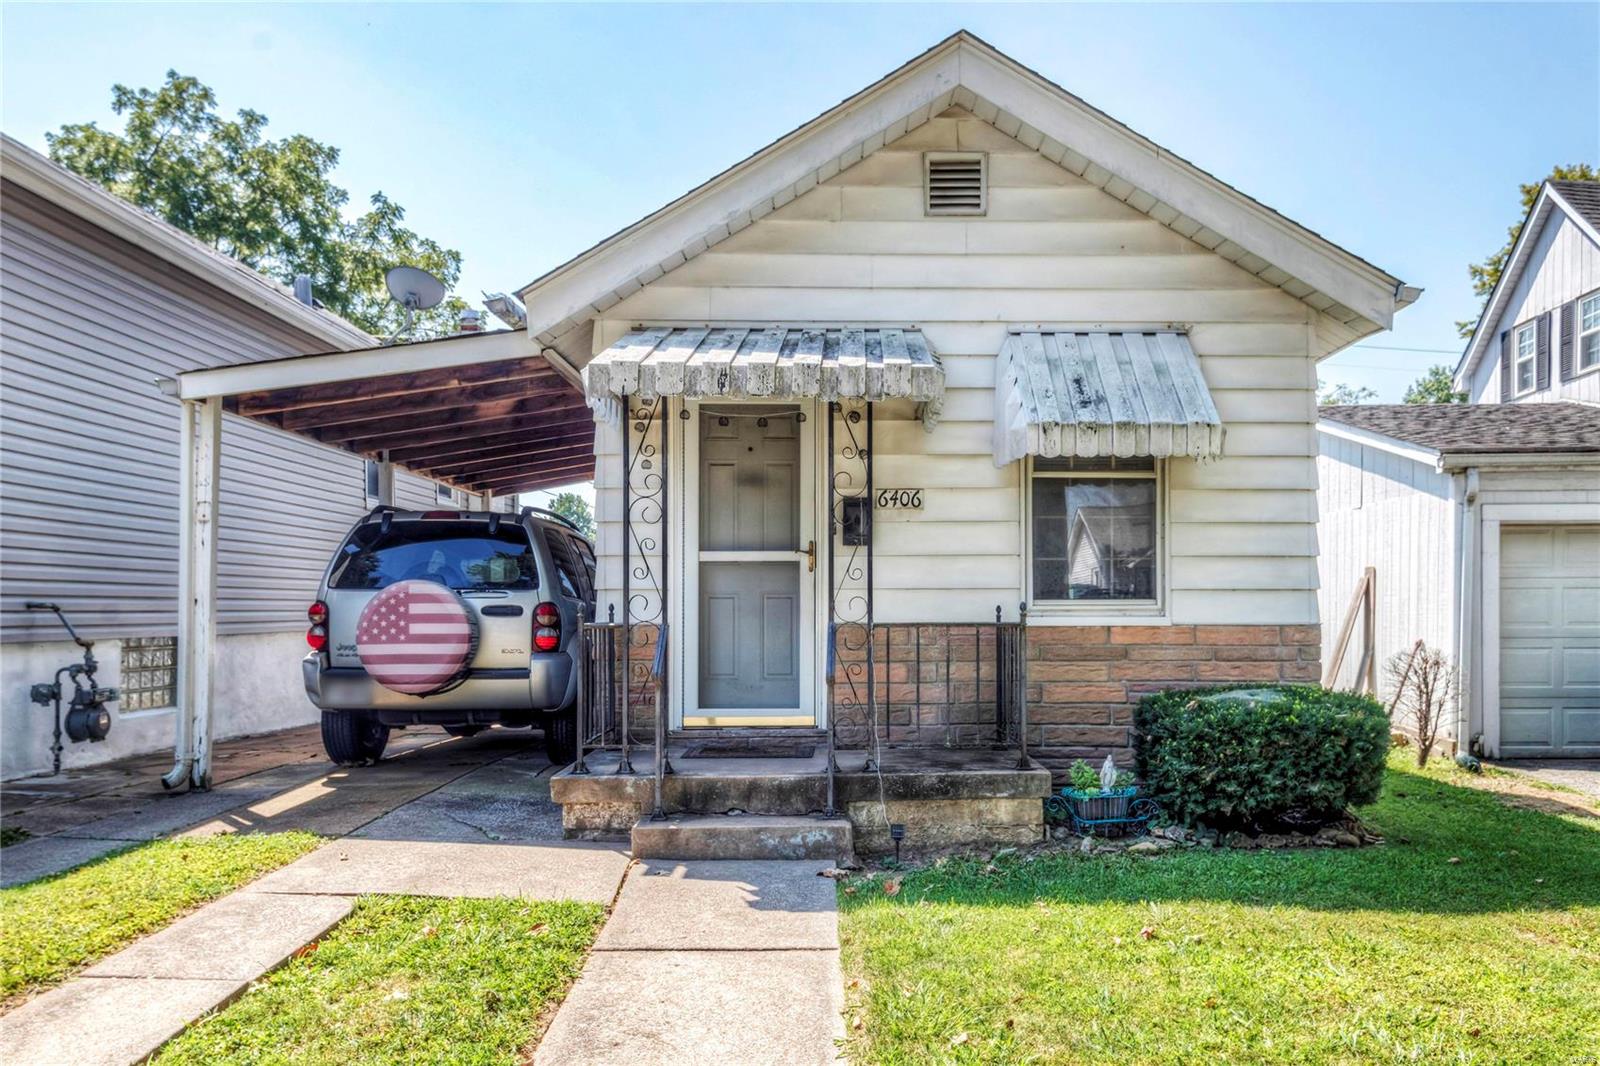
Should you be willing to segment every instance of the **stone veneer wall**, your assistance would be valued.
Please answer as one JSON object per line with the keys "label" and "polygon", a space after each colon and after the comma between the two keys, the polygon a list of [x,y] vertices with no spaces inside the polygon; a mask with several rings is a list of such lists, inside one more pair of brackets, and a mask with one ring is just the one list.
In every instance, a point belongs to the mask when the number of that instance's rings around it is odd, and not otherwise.
{"label": "stone veneer wall", "polygon": [[1321,677],[1319,625],[1290,626],[1042,626],[1029,626],[1028,698],[1032,755],[1059,779],[1075,758],[1099,763],[1109,752],[1119,765],[1133,765],[1132,716],[1135,704],[1146,694],[1167,689],[1243,683],[1316,683]]}

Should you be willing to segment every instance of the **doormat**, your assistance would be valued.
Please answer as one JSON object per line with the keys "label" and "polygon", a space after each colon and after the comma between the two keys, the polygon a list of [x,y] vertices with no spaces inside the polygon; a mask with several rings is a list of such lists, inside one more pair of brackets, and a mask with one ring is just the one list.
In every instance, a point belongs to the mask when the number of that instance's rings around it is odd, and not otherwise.
{"label": "doormat", "polygon": [[684,753],[682,758],[760,759],[807,759],[811,757],[816,745],[796,742],[764,742],[756,744],[721,742],[708,742],[691,745]]}

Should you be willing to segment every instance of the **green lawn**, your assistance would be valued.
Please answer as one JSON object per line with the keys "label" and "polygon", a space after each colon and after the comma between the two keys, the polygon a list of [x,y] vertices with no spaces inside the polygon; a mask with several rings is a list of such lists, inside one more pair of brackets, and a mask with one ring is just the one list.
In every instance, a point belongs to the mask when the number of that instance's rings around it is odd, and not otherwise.
{"label": "green lawn", "polygon": [[548,1011],[577,974],[602,921],[604,908],[594,904],[367,896],[343,923],[318,944],[255,984],[240,1000],[177,1037],[156,1057],[159,1064],[266,1064],[517,1063],[548,1021]]}
{"label": "green lawn", "polygon": [[1188,850],[1146,859],[1065,855],[997,863],[957,862],[909,874],[892,897],[880,879],[840,895],[852,1056],[857,1062],[1268,1063],[1446,1062],[1457,1063],[1600,1063],[1600,820],[1510,807],[1493,794],[1452,783],[1465,780],[1448,762],[1421,774],[1398,752],[1379,801],[1361,813],[1389,839],[1387,845],[1353,850],[1246,852]]}
{"label": "green lawn", "polygon": [[221,896],[317,847],[321,839],[306,832],[256,835],[220,835],[208,838],[162,840],[134,847],[64,873],[0,891],[0,1003],[61,980],[75,970],[122,947],[201,904]]}

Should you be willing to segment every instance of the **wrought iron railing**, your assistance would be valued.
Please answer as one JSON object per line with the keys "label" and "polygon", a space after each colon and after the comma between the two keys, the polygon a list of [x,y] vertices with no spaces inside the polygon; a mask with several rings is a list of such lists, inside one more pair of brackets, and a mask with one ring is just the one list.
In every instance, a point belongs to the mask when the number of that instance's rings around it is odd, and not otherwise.
{"label": "wrought iron railing", "polygon": [[[828,810],[834,810],[833,776],[838,772],[837,752],[865,751],[870,770],[884,749],[963,749],[1016,750],[1020,767],[1029,766],[1027,622],[1024,607],[1015,621],[1003,621],[998,607],[993,623],[889,623],[831,627],[827,650],[828,712],[827,740]],[[582,624],[579,651],[578,750],[574,773],[592,773],[587,761],[595,752],[616,751],[615,774],[635,774],[633,758],[641,747],[647,749],[655,782],[655,816],[663,816],[663,779],[673,772],[668,755],[667,628],[656,624],[626,624],[610,621]]]}
{"label": "wrought iron railing", "polygon": [[867,750],[869,768],[883,748],[940,748],[947,749],[1016,748],[1025,766],[1027,742],[1027,644],[1025,608],[1015,621],[1004,621],[999,607],[992,623],[877,623],[872,626],[833,626],[829,660],[830,751]]}

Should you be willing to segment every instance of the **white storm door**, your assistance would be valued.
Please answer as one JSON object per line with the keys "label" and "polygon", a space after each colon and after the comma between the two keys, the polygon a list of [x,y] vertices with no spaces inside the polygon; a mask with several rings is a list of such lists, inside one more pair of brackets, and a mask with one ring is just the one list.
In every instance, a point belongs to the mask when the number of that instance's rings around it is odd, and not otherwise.
{"label": "white storm door", "polygon": [[693,701],[684,708],[685,727],[815,726],[815,570],[817,562],[814,507],[812,422],[798,405],[702,404],[692,425],[696,434],[696,506],[684,519],[694,526],[697,570],[695,600],[684,605],[694,613],[686,622],[698,649],[685,668],[694,672]]}

